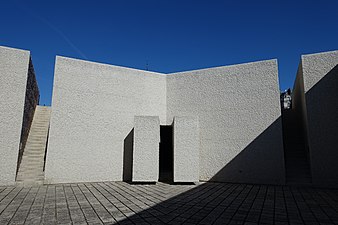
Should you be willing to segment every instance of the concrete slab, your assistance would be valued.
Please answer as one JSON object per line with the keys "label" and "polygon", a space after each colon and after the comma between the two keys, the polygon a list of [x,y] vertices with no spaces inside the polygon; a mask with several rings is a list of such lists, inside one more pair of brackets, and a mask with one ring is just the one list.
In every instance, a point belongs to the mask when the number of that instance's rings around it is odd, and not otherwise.
{"label": "concrete slab", "polygon": [[160,131],[160,122],[159,117],[155,116],[135,116],[134,129],[133,163],[132,174],[132,182],[157,182],[159,177],[159,153]]}
{"label": "concrete slab", "polygon": [[304,55],[302,56],[294,86],[293,95],[293,102],[295,111],[298,117],[302,120],[304,137],[308,137],[306,141],[308,145],[312,177],[313,184],[317,186],[338,187],[338,153],[337,149],[338,143],[337,135],[338,131],[338,100],[338,51],[330,51],[321,53]]}
{"label": "concrete slab", "polygon": [[22,154],[22,150],[26,140],[32,117],[34,113],[35,107],[38,102],[39,93],[37,87],[34,70],[30,58],[30,52],[28,51],[4,47],[0,47],[0,110],[1,108],[0,118],[0,185],[9,185],[14,183],[16,174],[19,152]]}

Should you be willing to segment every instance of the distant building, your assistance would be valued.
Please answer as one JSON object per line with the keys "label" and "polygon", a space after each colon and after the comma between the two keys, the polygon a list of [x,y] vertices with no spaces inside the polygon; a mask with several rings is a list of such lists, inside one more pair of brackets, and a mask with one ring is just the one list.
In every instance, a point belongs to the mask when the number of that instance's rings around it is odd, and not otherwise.
{"label": "distant building", "polygon": [[287,91],[281,93],[281,105],[282,109],[288,110],[286,109],[291,109],[292,105],[292,103],[291,90],[290,89],[286,90]]}

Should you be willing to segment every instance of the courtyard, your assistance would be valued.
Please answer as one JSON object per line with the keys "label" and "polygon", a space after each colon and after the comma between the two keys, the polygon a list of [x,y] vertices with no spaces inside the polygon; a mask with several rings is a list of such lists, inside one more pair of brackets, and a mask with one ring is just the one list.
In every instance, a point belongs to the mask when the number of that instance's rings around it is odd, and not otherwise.
{"label": "courtyard", "polygon": [[322,189],[303,187],[222,183],[179,184],[173,185],[164,183],[150,184],[131,184],[123,182],[100,182],[98,183],[88,183],[44,185],[30,187],[14,186],[6,186],[0,187],[0,224],[243,224],[247,225],[260,224],[338,224],[338,189]]}

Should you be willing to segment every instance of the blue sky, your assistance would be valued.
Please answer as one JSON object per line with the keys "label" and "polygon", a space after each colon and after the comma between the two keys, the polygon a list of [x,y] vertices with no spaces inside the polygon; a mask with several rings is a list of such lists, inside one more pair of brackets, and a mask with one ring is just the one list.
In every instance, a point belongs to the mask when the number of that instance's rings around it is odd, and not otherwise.
{"label": "blue sky", "polygon": [[69,1],[23,1],[13,0],[1,2],[0,27],[0,45],[30,50],[40,90],[40,104],[50,105],[52,92],[55,55],[65,56],[141,69],[146,69],[148,64],[148,70],[167,73],[248,62],[274,58],[278,58],[279,68],[280,89],[292,87],[301,54],[333,50],[338,50],[338,0],[304,1],[272,1],[243,1],[239,0],[219,1],[208,0],[202,1],[196,0],[192,1],[158,0],[131,1],[125,0]]}

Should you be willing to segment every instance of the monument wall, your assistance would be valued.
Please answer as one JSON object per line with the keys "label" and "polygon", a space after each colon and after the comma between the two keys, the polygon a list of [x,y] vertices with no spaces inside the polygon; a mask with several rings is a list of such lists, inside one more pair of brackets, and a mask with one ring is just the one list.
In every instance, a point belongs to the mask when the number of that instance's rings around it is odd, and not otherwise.
{"label": "monument wall", "polygon": [[14,184],[17,170],[19,152],[22,153],[28,134],[35,108],[38,103],[39,97],[39,92],[32,63],[30,59],[30,52],[28,51],[4,47],[0,47],[0,110],[1,108],[0,118],[0,185],[7,185]]}
{"label": "monument wall", "polygon": [[276,59],[258,62],[169,74],[167,76],[167,123],[171,124],[175,116],[197,116],[199,121],[199,136],[200,140],[199,151],[200,180],[207,181],[235,182],[246,183],[268,183],[281,184],[285,182],[284,158],[282,138],[281,112],[279,100],[278,69]]}
{"label": "monument wall", "polygon": [[131,132],[134,126],[134,116],[159,116],[160,124],[166,124],[166,77],[162,74],[80,60],[57,56],[55,68],[52,104],[52,112],[46,163],[45,180],[48,183],[77,182],[89,181],[122,180],[123,170],[123,163],[124,141]]}
{"label": "monument wall", "polygon": [[301,63],[295,84],[294,93],[302,93],[303,102],[296,99],[295,106],[304,109],[306,113],[302,116],[306,125],[304,129],[307,134],[310,155],[310,159],[312,178],[312,184],[320,186],[329,186],[338,187],[338,153],[337,149],[338,143],[337,135],[338,131],[338,81],[338,51],[327,52],[315,54],[303,55],[301,59]]}

